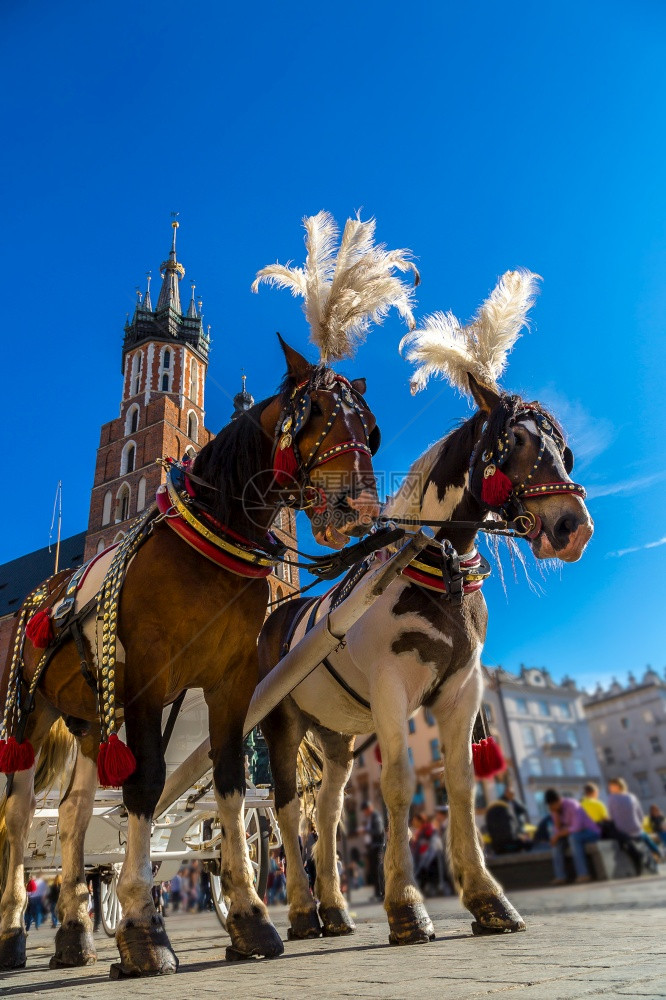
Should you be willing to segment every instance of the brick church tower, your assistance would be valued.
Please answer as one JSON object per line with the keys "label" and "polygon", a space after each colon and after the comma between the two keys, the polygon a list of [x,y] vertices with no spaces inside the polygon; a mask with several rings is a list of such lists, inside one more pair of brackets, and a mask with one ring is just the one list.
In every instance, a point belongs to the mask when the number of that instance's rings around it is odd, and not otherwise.
{"label": "brick church tower", "polygon": [[[179,222],[174,221],[171,251],[161,266],[162,283],[156,308],[152,307],[149,276],[145,297],[138,293],[134,316],[125,324],[122,357],[123,388],[119,417],[102,426],[97,454],[85,551],[86,560],[118,539],[134,518],[153,501],[165,473],[155,460],[166,455],[181,459],[186,453],[193,457],[214,435],[204,425],[204,400],[210,336],[203,326],[200,301],[196,303],[193,283],[187,312],[181,310],[180,284],[186,270],[176,257],[176,236]],[[270,578],[272,598],[294,592],[298,587],[298,569],[291,565],[280,565],[276,576]],[[295,518],[293,512],[284,510],[275,524],[276,533],[295,546]],[[243,388],[234,398],[234,416],[253,405],[254,401],[246,389],[243,376]]]}

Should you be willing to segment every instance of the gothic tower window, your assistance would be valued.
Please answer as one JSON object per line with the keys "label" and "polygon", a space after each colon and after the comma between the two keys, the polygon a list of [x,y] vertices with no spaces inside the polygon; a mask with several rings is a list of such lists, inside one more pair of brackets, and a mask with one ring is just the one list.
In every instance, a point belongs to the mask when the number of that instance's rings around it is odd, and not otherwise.
{"label": "gothic tower window", "polygon": [[104,539],[100,539],[97,545],[97,550],[96,550],[98,554],[102,552],[103,551],[105,547],[105,543]]}
{"label": "gothic tower window", "polygon": [[139,393],[140,389],[140,382],[143,356],[141,351],[138,351],[134,356],[132,360],[131,385],[130,394],[135,395]]}
{"label": "gothic tower window", "polygon": [[123,483],[117,494],[116,503],[116,512],[115,521],[118,523],[126,520],[129,516],[130,501],[131,497],[130,489],[127,483]]}
{"label": "gothic tower window", "polygon": [[171,392],[172,370],[172,351],[168,348],[163,348],[161,356],[160,373],[160,389],[164,392]]}
{"label": "gothic tower window", "polygon": [[196,414],[190,410],[188,417],[187,433],[189,438],[197,444],[198,439],[198,420]]}
{"label": "gothic tower window", "polygon": [[109,524],[111,520],[112,497],[112,493],[110,490],[106,492],[103,503],[102,520],[102,526]]}
{"label": "gothic tower window", "polygon": [[125,434],[127,435],[135,433],[138,428],[140,407],[136,404],[133,404],[128,410],[125,423]]}
{"label": "gothic tower window", "polygon": [[120,474],[123,475],[133,472],[136,465],[136,447],[134,442],[130,441],[124,446],[122,454]]}
{"label": "gothic tower window", "polygon": [[190,380],[189,397],[195,402],[197,401],[198,387],[198,366],[196,361],[192,360],[190,366]]}
{"label": "gothic tower window", "polygon": [[139,482],[138,486],[137,495],[137,513],[143,510],[145,506],[146,490],[146,478],[142,477]]}

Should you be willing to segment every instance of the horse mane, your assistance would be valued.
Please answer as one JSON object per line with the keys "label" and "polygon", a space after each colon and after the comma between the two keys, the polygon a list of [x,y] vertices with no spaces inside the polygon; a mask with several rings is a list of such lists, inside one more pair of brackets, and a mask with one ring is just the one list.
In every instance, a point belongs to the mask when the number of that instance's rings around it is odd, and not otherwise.
{"label": "horse mane", "polygon": [[266,468],[267,435],[260,422],[261,414],[275,397],[269,397],[253,406],[226,425],[198,454],[192,468],[193,473],[210,484],[213,489],[204,491],[204,499],[214,517],[224,525],[235,528],[253,524],[242,508],[242,496],[247,483]]}

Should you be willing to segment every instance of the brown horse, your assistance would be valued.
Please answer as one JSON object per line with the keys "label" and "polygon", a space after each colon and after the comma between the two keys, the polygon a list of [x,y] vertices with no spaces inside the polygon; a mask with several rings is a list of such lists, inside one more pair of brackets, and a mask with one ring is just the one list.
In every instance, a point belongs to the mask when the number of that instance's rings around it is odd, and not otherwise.
{"label": "brown horse", "polygon": [[[266,578],[232,572],[210,560],[170,526],[173,506],[160,516],[156,510],[150,533],[130,563],[118,601],[118,657],[115,679],[118,716],[125,721],[128,745],[136,760],[136,769],[122,785],[128,816],[128,841],[118,892],[124,915],[116,936],[121,959],[116,976],[176,972],[177,960],[151,897],[150,822],[166,778],[161,726],[163,709],[187,688],[202,688],[208,705],[214,783],[221,823],[222,880],[231,904],[227,926],[234,951],[242,956],[281,954],[283,945],[254,889],[243,824],[244,770],[243,725],[258,673],[256,642],[265,615],[269,591]],[[361,529],[361,520],[377,513],[371,451],[378,435],[375,419],[363,400],[364,380],[349,382],[325,366],[313,366],[283,342],[288,371],[280,393],[261,402],[227,426],[199,454],[192,469],[190,510],[238,541],[240,533],[259,551],[285,495],[284,475],[274,476],[279,451],[291,453],[292,486],[318,498],[318,536],[337,547]],[[97,785],[96,760],[100,743],[99,705],[93,689],[82,672],[76,646],[71,636],[58,645],[35,690],[35,701],[24,735],[44,761],[63,729],[55,722],[62,717],[77,738],[79,750],[71,781],[60,807],[63,877],[53,966],[83,965],[96,960],[84,870],[84,840]],[[9,870],[0,905],[0,967],[25,965],[23,856],[35,804],[33,767],[15,772],[5,807]],[[23,679],[29,685],[43,652],[25,642]],[[45,606],[56,605],[71,574],[66,573],[51,582]],[[243,495],[249,483],[255,484],[251,514],[243,506]],[[94,663],[92,648],[84,636],[90,664]],[[7,699],[7,672],[1,698]]]}

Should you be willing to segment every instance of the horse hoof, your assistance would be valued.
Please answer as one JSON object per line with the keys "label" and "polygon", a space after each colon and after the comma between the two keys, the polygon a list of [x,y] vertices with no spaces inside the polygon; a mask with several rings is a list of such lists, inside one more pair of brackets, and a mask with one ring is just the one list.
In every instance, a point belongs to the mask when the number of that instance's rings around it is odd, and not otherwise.
{"label": "horse hoof", "polygon": [[289,940],[300,940],[318,938],[322,934],[322,929],[316,909],[312,909],[304,912],[297,913],[290,917],[290,926],[287,933]]}
{"label": "horse hoof", "polygon": [[501,894],[477,899],[465,904],[476,920],[472,924],[472,930],[475,935],[522,931],[526,929],[525,923],[520,915],[506,898]]}
{"label": "horse hoof", "polygon": [[387,912],[390,930],[389,943],[393,945],[422,944],[435,940],[434,928],[423,903],[416,903],[387,907]]}
{"label": "horse hoof", "polygon": [[284,952],[284,946],[278,932],[265,915],[258,911],[258,913],[238,914],[234,915],[230,913],[227,919],[227,931],[231,938],[231,947],[227,950],[238,954],[229,960],[238,960],[242,957],[261,957],[272,958],[277,957]]}
{"label": "horse hoof", "polygon": [[10,969],[21,968],[26,965],[26,932],[21,928],[16,928],[8,931],[0,937],[0,969]]}
{"label": "horse hoof", "polygon": [[345,909],[333,906],[329,907],[319,907],[319,916],[323,924],[323,936],[340,936],[352,934],[356,929],[355,925],[348,913]]}
{"label": "horse hoof", "polygon": [[162,919],[157,913],[146,919],[126,918],[121,922],[116,934],[116,940],[121,960],[110,967],[110,978],[115,979],[130,977],[166,975],[173,974],[178,970],[178,960],[171,946]]}
{"label": "horse hoof", "polygon": [[55,938],[55,951],[49,963],[49,969],[86,966],[94,964],[97,960],[95,945],[91,928],[78,921],[70,920],[58,928]]}

